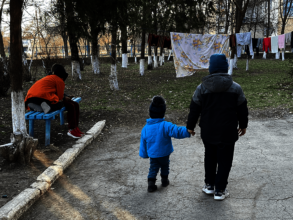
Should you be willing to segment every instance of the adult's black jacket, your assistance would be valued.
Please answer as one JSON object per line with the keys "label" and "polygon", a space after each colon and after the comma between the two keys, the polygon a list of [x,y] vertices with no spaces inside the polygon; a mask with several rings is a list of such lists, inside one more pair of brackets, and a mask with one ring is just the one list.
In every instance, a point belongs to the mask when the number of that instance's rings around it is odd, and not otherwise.
{"label": "adult's black jacket", "polygon": [[233,81],[231,76],[226,73],[214,73],[203,78],[202,83],[197,88],[191,101],[187,124],[187,129],[194,130],[199,117],[201,116],[199,125],[201,128],[201,137],[205,142],[213,144],[224,143],[235,143],[238,139],[238,124],[241,129],[247,128],[248,122],[248,114],[247,101],[242,90],[241,86]]}

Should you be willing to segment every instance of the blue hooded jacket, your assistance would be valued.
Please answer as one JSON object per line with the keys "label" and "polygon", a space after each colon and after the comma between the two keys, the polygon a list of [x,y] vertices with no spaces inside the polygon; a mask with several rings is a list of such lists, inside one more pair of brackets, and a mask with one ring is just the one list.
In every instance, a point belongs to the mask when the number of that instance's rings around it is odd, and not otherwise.
{"label": "blue hooded jacket", "polygon": [[141,138],[139,156],[143,158],[157,158],[167,156],[171,154],[174,150],[172,145],[171,136],[178,139],[182,139],[190,136],[186,127],[176,125],[165,121],[164,118],[159,118],[153,119],[149,118],[151,119],[147,119],[147,123],[142,130],[141,134]]}

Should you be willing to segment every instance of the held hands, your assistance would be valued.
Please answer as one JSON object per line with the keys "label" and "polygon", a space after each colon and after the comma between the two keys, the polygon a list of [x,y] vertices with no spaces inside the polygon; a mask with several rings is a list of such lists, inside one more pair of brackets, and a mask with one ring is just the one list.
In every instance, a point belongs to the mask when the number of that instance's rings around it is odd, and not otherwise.
{"label": "held hands", "polygon": [[196,133],[192,130],[189,130],[188,128],[188,133],[190,133],[193,137],[195,134]]}
{"label": "held hands", "polygon": [[246,133],[246,128],[244,129],[239,128],[238,131],[238,135],[241,136],[245,135]]}

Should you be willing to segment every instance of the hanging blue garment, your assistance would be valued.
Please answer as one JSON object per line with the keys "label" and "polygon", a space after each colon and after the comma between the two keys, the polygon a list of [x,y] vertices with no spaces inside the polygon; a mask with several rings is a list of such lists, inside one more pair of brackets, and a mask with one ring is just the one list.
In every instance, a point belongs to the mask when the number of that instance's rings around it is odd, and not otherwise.
{"label": "hanging blue garment", "polygon": [[244,46],[248,45],[249,47],[249,51],[251,56],[252,56],[254,52],[253,51],[253,47],[252,43],[251,32],[248,32],[244,33],[236,33],[236,37],[237,51],[237,56],[240,57],[241,57],[241,54],[242,46]]}

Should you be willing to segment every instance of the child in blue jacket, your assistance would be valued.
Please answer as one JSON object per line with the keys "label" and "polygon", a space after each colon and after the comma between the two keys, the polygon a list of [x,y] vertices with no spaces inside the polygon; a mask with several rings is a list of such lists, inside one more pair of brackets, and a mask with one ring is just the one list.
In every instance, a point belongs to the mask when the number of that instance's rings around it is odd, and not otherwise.
{"label": "child in blue jacket", "polygon": [[[150,165],[148,177],[148,192],[153,192],[157,190],[156,181],[156,177],[160,168],[161,170],[161,178],[162,186],[165,187],[169,185],[168,174],[169,176],[169,165],[170,161],[169,159],[170,155],[174,150],[172,144],[171,137],[179,139],[190,137],[190,133],[188,131],[186,127],[182,127],[165,121],[164,117],[166,109],[166,104],[164,99],[160,96],[155,96],[153,99],[149,109],[149,114],[151,118],[147,119],[147,123],[142,130],[141,134],[141,138],[139,156],[143,158],[150,158]],[[195,134],[192,132],[193,136]]]}

